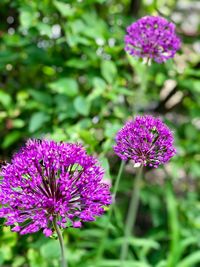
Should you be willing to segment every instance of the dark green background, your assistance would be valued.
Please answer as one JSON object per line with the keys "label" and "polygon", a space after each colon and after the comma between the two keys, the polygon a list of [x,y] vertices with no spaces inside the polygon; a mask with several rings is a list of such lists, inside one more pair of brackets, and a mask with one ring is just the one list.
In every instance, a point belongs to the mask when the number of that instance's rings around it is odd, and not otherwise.
{"label": "dark green background", "polygon": [[[200,162],[200,44],[199,40],[200,28],[198,1],[142,1],[86,0],[78,1],[34,0],[17,0],[13,1],[1,0],[0,5],[0,137],[0,158],[9,160],[12,154],[30,137],[41,138],[45,137],[60,141],[78,141],[84,143],[88,151],[98,156],[106,170],[106,178],[113,183],[119,168],[120,161],[114,154],[112,148],[116,131],[121,127],[126,120],[135,114],[149,113],[161,116],[174,132],[177,154],[167,165],[156,170],[146,169],[142,184],[141,200],[137,219],[136,236],[130,238],[130,249],[127,267],[200,267],[200,213],[199,190]],[[108,224],[107,214],[92,223],[85,223],[83,229],[65,229],[64,234],[70,267],[114,267],[120,266],[118,258],[123,235],[124,222],[130,196],[131,189],[135,173],[132,165],[128,164],[121,180],[114,214],[110,223],[110,231],[105,243],[103,257],[97,262],[97,254],[102,243],[102,236]],[[159,12],[177,23],[177,30],[182,40],[182,48],[174,60],[170,60],[164,64],[153,64],[149,67],[142,65],[140,61],[130,58],[124,51],[124,37],[126,27],[136,19],[147,14],[155,15]],[[20,236],[11,232],[9,228],[1,227],[0,240],[0,266],[58,267],[59,247],[57,241],[46,238],[40,233],[32,235]]]}

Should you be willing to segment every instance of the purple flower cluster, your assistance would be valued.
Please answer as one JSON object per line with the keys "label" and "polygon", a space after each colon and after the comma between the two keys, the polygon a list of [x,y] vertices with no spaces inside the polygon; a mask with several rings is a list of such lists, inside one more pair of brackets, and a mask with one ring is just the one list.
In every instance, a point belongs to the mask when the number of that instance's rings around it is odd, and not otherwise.
{"label": "purple flower cluster", "polygon": [[81,221],[91,221],[95,220],[95,216],[101,216],[104,212],[104,205],[109,205],[111,202],[111,197],[108,185],[102,183],[102,180],[104,172],[95,158],[86,154],[85,150],[81,145],[61,142],[57,143],[53,141],[41,140],[29,140],[24,148],[14,155],[11,163],[3,167],[0,174],[3,178],[0,184],[0,202],[2,206],[0,209],[0,217],[4,217],[8,220],[5,224],[15,226],[11,229],[22,234],[32,233],[43,229],[43,233],[47,236],[52,235],[52,223],[55,217],[58,225],[63,228],[70,226],[77,227],[81,227]]}
{"label": "purple flower cluster", "polygon": [[136,116],[135,120],[128,121],[122,129],[117,133],[116,138],[116,144],[114,148],[115,153],[123,160],[133,159],[135,163],[139,163],[145,166],[156,167],[169,161],[171,157],[175,155],[176,151],[173,145],[174,140],[173,135],[171,131],[159,118],[155,118],[149,114],[145,116]]}
{"label": "purple flower cluster", "polygon": [[127,34],[125,37],[125,49],[129,54],[134,56],[143,58],[152,59],[159,63],[165,62],[168,58],[173,58],[177,50],[180,49],[181,44],[180,39],[176,36],[175,29],[175,25],[171,22],[167,21],[165,18],[157,16],[145,16],[127,27]]}

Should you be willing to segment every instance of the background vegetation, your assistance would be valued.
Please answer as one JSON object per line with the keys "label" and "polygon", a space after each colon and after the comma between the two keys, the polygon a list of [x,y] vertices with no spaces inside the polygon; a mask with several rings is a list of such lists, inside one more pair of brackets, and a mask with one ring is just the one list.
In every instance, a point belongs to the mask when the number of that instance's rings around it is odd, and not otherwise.
{"label": "background vegetation", "polygon": [[[143,178],[140,204],[136,227],[136,237],[130,237],[130,250],[126,267],[200,267],[200,204],[199,200],[200,152],[200,41],[200,6],[198,1],[152,0],[107,0],[80,0],[76,1],[38,0],[0,0],[0,70],[1,74],[0,85],[0,154],[2,159],[9,160],[12,154],[30,137],[40,138],[46,137],[61,141],[79,141],[85,144],[89,152],[97,155],[105,168],[107,182],[114,184],[121,160],[114,155],[112,148],[115,134],[125,121],[136,113],[149,113],[162,116],[167,124],[173,129],[176,140],[177,154],[165,168],[161,167],[157,170],[147,169]],[[85,223],[83,229],[65,229],[64,234],[70,267],[115,267],[119,266],[119,252],[123,237],[124,222],[134,177],[134,169],[129,162],[125,169],[120,185],[113,216],[109,223],[107,214],[93,223]],[[124,42],[125,28],[136,19],[147,14],[159,14],[159,12],[175,22],[183,43],[182,49],[175,58],[162,65],[154,64],[148,68],[137,61],[128,57],[124,51]],[[59,247],[55,240],[46,238],[42,233],[22,236],[12,233],[8,227],[0,227],[0,266],[25,267],[58,267]],[[106,226],[109,225],[109,234],[104,238]]]}

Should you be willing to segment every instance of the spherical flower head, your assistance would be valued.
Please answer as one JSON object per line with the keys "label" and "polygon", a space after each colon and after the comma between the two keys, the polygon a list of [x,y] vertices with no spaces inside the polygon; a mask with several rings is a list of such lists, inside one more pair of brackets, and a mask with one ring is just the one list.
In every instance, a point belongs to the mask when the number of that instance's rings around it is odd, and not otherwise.
{"label": "spherical flower head", "polygon": [[177,50],[179,50],[181,45],[181,41],[177,36],[175,32],[175,25],[171,22],[167,21],[165,18],[157,16],[145,16],[135,22],[127,27],[127,34],[125,37],[125,49],[130,55],[149,60],[153,60],[159,63],[164,62],[170,58],[173,58]]}
{"label": "spherical flower head", "polygon": [[155,118],[149,114],[144,116],[136,116],[135,120],[128,121],[122,129],[120,129],[116,136],[116,144],[114,148],[115,153],[123,160],[132,159],[138,166],[138,163],[145,166],[148,166],[157,168],[159,165],[164,164],[169,161],[171,157],[175,155],[176,151],[173,145],[174,140],[173,135],[171,131],[159,118]]}
{"label": "spherical flower head", "polygon": [[53,229],[53,222],[55,218],[58,225],[63,228],[68,227],[81,227],[81,221],[94,221],[96,216],[101,216],[104,212],[104,206],[111,204],[111,196],[108,185],[102,183],[104,172],[97,160],[93,157],[88,155],[85,150],[81,145],[61,142],[57,142],[45,140],[29,140],[26,144],[26,146],[13,156],[11,163],[3,167],[0,174],[3,177],[0,184],[0,201],[1,205],[0,212],[0,217],[5,217],[7,220],[6,224],[13,226],[12,230],[24,234],[36,232],[43,228],[43,233],[47,236],[51,236]]}

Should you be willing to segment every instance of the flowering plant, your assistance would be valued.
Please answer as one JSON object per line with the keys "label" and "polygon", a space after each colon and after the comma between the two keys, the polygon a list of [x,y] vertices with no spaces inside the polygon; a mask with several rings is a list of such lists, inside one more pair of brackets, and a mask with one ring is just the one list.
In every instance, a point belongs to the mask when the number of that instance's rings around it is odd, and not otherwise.
{"label": "flowering plant", "polygon": [[144,116],[136,116],[134,120],[128,121],[121,130],[117,133],[116,138],[116,144],[114,148],[115,153],[123,160],[132,159],[135,163],[139,163],[145,166],[156,167],[169,161],[170,158],[175,155],[176,151],[173,145],[174,140],[173,135],[171,131],[159,118],[155,118],[149,114]]}
{"label": "flowering plant", "polygon": [[171,22],[167,21],[165,18],[157,16],[146,16],[133,23],[127,27],[127,34],[125,37],[125,50],[131,55],[143,58],[150,60],[152,59],[159,63],[164,62],[170,58],[173,58],[176,52],[180,47],[181,43],[175,32],[175,25]]}
{"label": "flowering plant", "polygon": [[104,172],[95,158],[87,155],[85,150],[81,145],[68,143],[57,143],[53,141],[40,140],[29,140],[26,145],[20,152],[15,154],[11,162],[2,168],[1,175],[3,179],[0,184],[0,199],[2,206],[0,209],[0,216],[7,218],[7,225],[14,225],[13,230],[23,234],[32,233],[42,229],[46,237],[52,234],[53,219],[60,226],[64,228],[68,226],[81,227],[81,221],[91,221],[95,220],[95,216],[101,216],[104,212],[103,206],[111,204],[111,198],[108,185],[102,183],[102,179]]}

